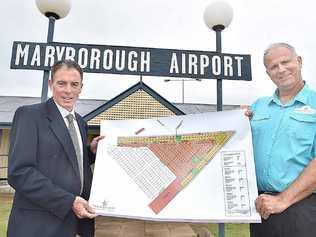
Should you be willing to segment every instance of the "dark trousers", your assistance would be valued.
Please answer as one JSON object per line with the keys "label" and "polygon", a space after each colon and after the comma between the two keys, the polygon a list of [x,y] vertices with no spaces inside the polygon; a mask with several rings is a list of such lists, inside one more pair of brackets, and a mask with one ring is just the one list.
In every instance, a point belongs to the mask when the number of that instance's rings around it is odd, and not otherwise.
{"label": "dark trousers", "polygon": [[316,193],[310,196],[291,206],[280,214],[274,214],[270,216],[267,220],[262,220],[262,224],[250,224],[250,236],[253,237],[316,237]]}

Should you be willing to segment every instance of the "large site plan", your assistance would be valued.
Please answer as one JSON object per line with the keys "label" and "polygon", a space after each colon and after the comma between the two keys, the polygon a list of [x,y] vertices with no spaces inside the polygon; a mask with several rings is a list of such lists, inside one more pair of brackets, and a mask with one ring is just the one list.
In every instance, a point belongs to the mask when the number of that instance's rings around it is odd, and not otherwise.
{"label": "large site plan", "polygon": [[254,208],[254,201],[257,195],[256,183],[253,160],[249,123],[241,110],[227,112],[211,113],[140,120],[110,121],[102,121],[100,133],[106,136],[99,144],[90,199],[90,205],[101,215],[156,220],[206,222],[259,222],[260,219]]}

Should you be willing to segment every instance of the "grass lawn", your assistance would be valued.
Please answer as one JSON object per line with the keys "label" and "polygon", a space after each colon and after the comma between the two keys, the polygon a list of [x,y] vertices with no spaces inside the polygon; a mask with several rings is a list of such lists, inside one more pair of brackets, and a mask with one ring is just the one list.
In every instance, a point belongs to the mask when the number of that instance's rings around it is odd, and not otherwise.
{"label": "grass lawn", "polygon": [[[225,224],[225,237],[248,237],[250,236],[249,231],[249,224]],[[218,237],[218,225],[216,224],[209,224],[209,228],[211,232],[214,236]]]}
{"label": "grass lawn", "polygon": [[[7,222],[12,202],[12,194],[10,194],[0,193],[0,236],[6,236]],[[225,237],[249,237],[249,225],[247,224],[225,224]],[[209,228],[212,234],[216,237],[218,237],[218,225],[216,224],[208,224]]]}
{"label": "grass lawn", "polygon": [[0,236],[6,236],[7,223],[9,214],[11,208],[12,202],[12,194],[0,193]]}

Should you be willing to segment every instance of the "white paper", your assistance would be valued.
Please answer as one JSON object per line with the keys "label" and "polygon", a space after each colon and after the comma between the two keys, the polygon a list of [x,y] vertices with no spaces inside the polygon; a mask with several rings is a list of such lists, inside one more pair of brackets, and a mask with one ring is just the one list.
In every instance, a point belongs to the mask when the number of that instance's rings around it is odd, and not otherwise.
{"label": "white paper", "polygon": [[[241,110],[228,111],[138,120],[123,120],[101,121],[101,134],[107,136],[98,144],[98,149],[90,198],[89,202],[99,215],[132,218],[150,220],[186,222],[216,222],[225,223],[229,222],[248,223],[255,223],[260,222],[260,217],[255,209],[254,202],[257,196],[257,189],[253,157],[251,133],[248,119]],[[215,149],[218,136],[217,132],[222,132],[220,136],[226,139],[223,146]]]}

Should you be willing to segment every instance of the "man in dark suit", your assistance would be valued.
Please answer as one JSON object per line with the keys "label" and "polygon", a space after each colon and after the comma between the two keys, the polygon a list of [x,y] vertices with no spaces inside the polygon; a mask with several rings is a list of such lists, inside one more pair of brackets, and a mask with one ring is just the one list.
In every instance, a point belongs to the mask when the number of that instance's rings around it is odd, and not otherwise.
{"label": "man in dark suit", "polygon": [[98,142],[102,137],[94,138],[91,144],[87,147],[87,125],[80,116],[74,110],[74,106],[81,92],[83,75],[82,69],[76,62],[69,60],[57,61],[52,68],[49,84],[53,96],[46,102],[29,106],[23,106],[17,109],[13,121],[11,133],[11,144],[9,153],[8,176],[8,182],[15,190],[14,201],[9,219],[7,237],[71,237],[78,236],[87,237],[94,236],[94,221],[95,213],[86,200],[89,198],[92,179],[92,174],[90,166],[94,161]]}

